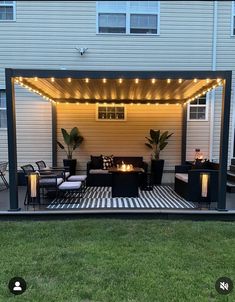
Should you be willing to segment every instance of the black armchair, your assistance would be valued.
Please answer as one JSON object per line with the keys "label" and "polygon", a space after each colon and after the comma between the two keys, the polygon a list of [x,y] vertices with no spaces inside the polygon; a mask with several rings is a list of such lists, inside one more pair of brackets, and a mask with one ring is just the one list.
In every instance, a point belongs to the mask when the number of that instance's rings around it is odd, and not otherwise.
{"label": "black armchair", "polygon": [[[192,169],[192,166],[188,165],[175,166],[175,181],[174,188],[177,193],[184,198],[189,201],[201,203],[209,203],[218,201],[218,170],[208,169]],[[207,175],[206,192],[206,196],[203,196],[202,191],[202,179],[203,175]],[[215,168],[219,166],[214,166]]]}

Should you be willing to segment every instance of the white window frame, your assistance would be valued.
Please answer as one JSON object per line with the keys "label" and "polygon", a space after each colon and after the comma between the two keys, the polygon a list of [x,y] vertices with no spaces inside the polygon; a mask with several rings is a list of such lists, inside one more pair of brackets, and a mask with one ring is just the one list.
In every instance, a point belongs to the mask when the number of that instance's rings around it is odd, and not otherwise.
{"label": "white window frame", "polygon": [[232,5],[231,16],[231,36],[234,37],[235,37],[234,31],[235,27],[235,23],[234,19],[235,15],[235,1],[232,1]]}
{"label": "white window frame", "polygon": [[[96,1],[96,34],[99,35],[128,35],[147,36],[159,36],[160,34],[160,1],[158,0],[158,9],[159,10],[154,13],[150,13],[149,11],[135,11],[130,9],[130,1],[125,1],[126,3],[126,9],[124,10],[117,11],[116,9],[111,6],[107,9],[103,10],[99,10],[99,7],[98,2],[100,1]],[[99,30],[99,13],[110,13],[110,14],[114,13],[118,14],[118,13],[127,15],[126,16],[126,32],[124,33],[100,33]],[[156,34],[150,33],[130,33],[130,18],[131,14],[140,14],[146,15],[144,14],[151,15],[157,15],[157,32]]]}
{"label": "white window frame", "polygon": [[[96,107],[96,121],[103,122],[125,122],[127,119],[127,113],[126,106],[121,104],[97,104]],[[124,119],[100,119],[98,115],[99,111],[99,107],[120,107],[124,108]]]}
{"label": "white window frame", "polygon": [[[5,107],[0,107],[0,111],[5,111],[8,109]],[[0,89],[0,93],[2,93],[2,92],[6,94],[6,90],[2,89]],[[7,128],[0,127],[0,130],[6,130]]]}
{"label": "white window frame", "polygon": [[0,22],[15,22],[16,20],[16,0],[15,2],[14,0],[12,4],[0,4],[0,6],[7,7],[13,7],[13,19],[11,20],[0,20]]}
{"label": "white window frame", "polygon": [[[206,103],[205,105],[195,104],[197,105],[189,103],[188,105],[187,112],[187,121],[200,122],[208,122],[208,118],[209,104],[209,95],[207,92],[206,99]],[[194,108],[192,107],[206,107],[205,118],[206,119],[191,119],[190,116],[190,108]]]}

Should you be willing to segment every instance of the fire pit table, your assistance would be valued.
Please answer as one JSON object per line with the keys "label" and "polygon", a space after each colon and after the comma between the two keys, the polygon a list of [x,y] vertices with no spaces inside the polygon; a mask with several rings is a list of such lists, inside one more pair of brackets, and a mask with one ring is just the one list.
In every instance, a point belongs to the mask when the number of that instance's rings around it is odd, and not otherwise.
{"label": "fire pit table", "polygon": [[129,169],[125,168],[125,169],[113,167],[109,169],[109,173],[112,173],[112,197],[137,197],[139,196],[138,192],[139,180],[139,174],[144,172],[145,171],[141,168],[131,168]]}

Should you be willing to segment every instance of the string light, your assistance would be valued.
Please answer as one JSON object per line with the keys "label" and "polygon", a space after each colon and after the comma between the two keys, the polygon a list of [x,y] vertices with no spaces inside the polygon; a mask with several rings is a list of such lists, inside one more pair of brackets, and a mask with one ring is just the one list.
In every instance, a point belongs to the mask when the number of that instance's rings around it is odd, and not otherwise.
{"label": "string light", "polygon": [[197,81],[197,78],[194,78],[193,82],[194,80],[194,83],[197,83],[198,79]]}
{"label": "string light", "polygon": [[171,79],[167,79],[167,80],[168,85],[171,81]]}
{"label": "string light", "polygon": [[136,85],[137,84],[139,83],[139,79],[137,77],[135,80]]}
{"label": "string light", "polygon": [[209,83],[210,79],[208,78],[207,77],[206,82]]}
{"label": "string light", "polygon": [[158,103],[154,104],[157,106],[160,104]]}
{"label": "string light", "polygon": [[123,81],[123,79],[121,77],[119,80],[120,85]]}
{"label": "string light", "polygon": [[156,80],[154,77],[151,81],[153,85],[154,83],[155,85]]}
{"label": "string light", "polygon": [[217,81],[218,84],[221,80],[220,78],[217,78],[216,82]]}
{"label": "string light", "polygon": [[34,81],[38,81],[38,77],[34,77]]}
{"label": "string light", "polygon": [[68,82],[71,83],[71,78],[68,78]]}
{"label": "string light", "polygon": [[181,78],[177,81],[180,83],[182,83],[183,80]]}
{"label": "string light", "polygon": [[85,80],[86,83],[89,83],[89,79],[87,77]]}
{"label": "string light", "polygon": [[106,83],[107,81],[107,79],[105,78],[103,78],[103,83]]}
{"label": "string light", "polygon": [[55,80],[53,76],[51,79],[51,82],[54,82]]}
{"label": "string light", "polygon": [[19,77],[19,80],[22,81],[22,77]]}

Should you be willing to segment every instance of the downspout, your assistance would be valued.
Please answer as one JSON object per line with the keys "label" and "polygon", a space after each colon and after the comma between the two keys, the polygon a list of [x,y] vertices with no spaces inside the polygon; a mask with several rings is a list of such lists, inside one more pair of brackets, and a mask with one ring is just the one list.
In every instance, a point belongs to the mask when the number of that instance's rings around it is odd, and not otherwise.
{"label": "downspout", "polygon": [[[216,66],[217,56],[216,57],[217,51],[217,29],[218,9],[218,5],[217,1],[214,1],[213,4],[213,27],[212,46],[212,70],[214,71],[216,70]],[[213,160],[213,155],[214,127],[214,114],[215,114],[214,110],[215,94],[215,90],[212,90],[211,94],[209,95],[210,105],[211,105],[210,112],[210,145],[209,156],[210,160]]]}

